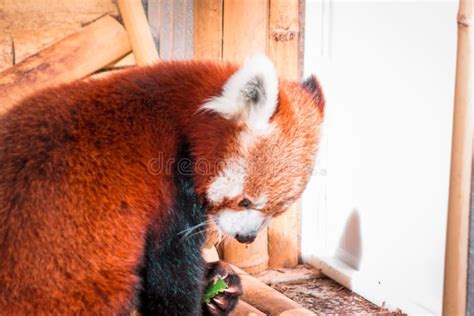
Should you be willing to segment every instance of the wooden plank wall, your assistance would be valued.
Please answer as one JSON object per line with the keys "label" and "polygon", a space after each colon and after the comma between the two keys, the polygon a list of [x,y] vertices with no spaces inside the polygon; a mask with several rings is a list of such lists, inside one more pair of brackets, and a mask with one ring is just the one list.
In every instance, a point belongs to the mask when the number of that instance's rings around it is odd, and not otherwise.
{"label": "wooden plank wall", "polygon": [[[148,0],[148,19],[152,30],[159,42],[159,53],[161,59],[189,59],[193,57],[193,0]],[[202,2],[199,0],[197,3]]]}

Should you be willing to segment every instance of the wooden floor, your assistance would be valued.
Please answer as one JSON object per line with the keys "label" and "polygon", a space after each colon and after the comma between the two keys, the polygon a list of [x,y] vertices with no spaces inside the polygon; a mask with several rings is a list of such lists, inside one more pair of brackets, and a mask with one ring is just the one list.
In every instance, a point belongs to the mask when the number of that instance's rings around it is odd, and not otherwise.
{"label": "wooden floor", "polygon": [[323,275],[312,267],[304,265],[293,269],[268,270],[254,276],[290,298],[318,315],[406,315],[399,311],[391,312],[368,301],[355,293]]}

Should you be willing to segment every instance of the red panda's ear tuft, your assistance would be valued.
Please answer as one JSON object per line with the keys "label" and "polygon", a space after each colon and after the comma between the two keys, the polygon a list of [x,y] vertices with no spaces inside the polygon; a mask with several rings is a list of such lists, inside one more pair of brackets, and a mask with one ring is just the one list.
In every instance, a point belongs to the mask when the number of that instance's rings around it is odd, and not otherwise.
{"label": "red panda's ear tuft", "polygon": [[304,89],[311,94],[311,95],[314,99],[319,110],[323,113],[324,113],[325,103],[325,98],[319,81],[316,76],[313,73],[311,76],[304,80],[301,84]]}
{"label": "red panda's ear tuft", "polygon": [[217,113],[227,119],[236,121],[240,123],[245,123],[249,128],[256,129],[266,129],[269,125],[270,118],[274,113],[276,109],[278,100],[278,77],[274,65],[268,57],[261,55],[256,55],[250,59],[228,79],[223,88],[222,94],[213,98],[202,106],[202,109],[209,110]]}

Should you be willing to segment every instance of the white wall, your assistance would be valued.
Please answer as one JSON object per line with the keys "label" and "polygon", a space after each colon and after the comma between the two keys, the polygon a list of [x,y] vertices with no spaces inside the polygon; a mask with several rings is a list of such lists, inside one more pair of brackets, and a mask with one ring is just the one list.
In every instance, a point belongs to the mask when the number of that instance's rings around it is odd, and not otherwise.
{"label": "white wall", "polygon": [[350,286],[377,303],[385,302],[391,307],[399,307],[413,313],[441,313],[446,218],[447,210],[456,37],[456,21],[457,1],[445,2],[372,1],[366,2],[324,0],[306,2],[305,74],[316,73],[321,79],[327,98],[326,138],[319,159],[319,165],[303,199],[303,226],[302,251],[305,259],[329,270],[345,270],[345,278]]}

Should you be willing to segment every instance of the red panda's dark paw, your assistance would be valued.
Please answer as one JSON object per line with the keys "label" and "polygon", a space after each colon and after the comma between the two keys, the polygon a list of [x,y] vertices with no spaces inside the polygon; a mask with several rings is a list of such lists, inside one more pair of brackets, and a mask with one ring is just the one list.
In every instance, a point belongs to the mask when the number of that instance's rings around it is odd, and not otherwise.
{"label": "red panda's dark paw", "polygon": [[229,315],[234,309],[238,302],[240,297],[243,293],[240,277],[235,272],[230,265],[222,261],[219,261],[208,264],[208,270],[205,282],[206,286],[212,283],[213,284],[218,277],[222,278],[228,286],[224,291],[213,298],[210,303],[204,303],[203,310],[204,315],[220,316]]}

